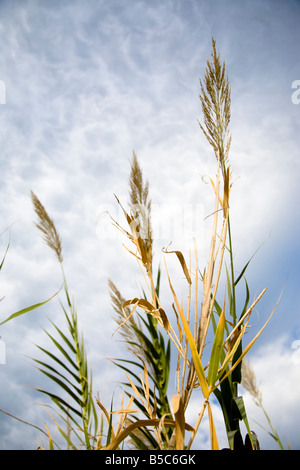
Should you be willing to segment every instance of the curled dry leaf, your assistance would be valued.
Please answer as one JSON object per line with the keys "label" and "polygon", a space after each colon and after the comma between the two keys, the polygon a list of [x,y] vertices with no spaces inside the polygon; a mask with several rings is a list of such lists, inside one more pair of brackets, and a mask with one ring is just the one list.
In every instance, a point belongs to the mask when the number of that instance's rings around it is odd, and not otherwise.
{"label": "curled dry leaf", "polygon": [[175,251],[177,250],[171,251],[167,251],[166,247],[161,250],[165,253],[175,253],[179,260],[185,275],[187,280],[189,284],[193,284],[192,283],[188,269],[183,255],[180,251]]}
{"label": "curled dry leaf", "polygon": [[164,310],[161,308],[158,309],[151,304],[150,302],[145,299],[141,299],[135,298],[131,300],[129,300],[124,302],[123,307],[124,308],[129,306],[130,305],[138,306],[145,310],[147,314],[150,314],[154,316],[158,320],[168,333],[170,332],[170,324],[166,314]]}

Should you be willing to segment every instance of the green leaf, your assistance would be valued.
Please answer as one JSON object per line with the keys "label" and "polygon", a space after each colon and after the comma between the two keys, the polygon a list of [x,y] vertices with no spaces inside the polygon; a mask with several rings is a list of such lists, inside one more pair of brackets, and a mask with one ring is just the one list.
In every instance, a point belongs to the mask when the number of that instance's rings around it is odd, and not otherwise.
{"label": "green leaf", "polygon": [[226,431],[228,432],[231,428],[231,422],[230,415],[228,409],[228,394],[231,400],[231,396],[228,377],[223,381],[221,385],[221,391],[217,388],[215,388],[213,392],[217,399],[221,407],[224,419]]}
{"label": "green leaf", "polygon": [[254,450],[259,450],[259,443],[256,434],[253,432],[251,432],[251,438],[248,433],[245,438],[245,449],[248,450],[253,450],[254,447]]}
{"label": "green leaf", "polygon": [[186,336],[191,352],[198,381],[205,399],[208,399],[210,392],[208,386],[207,381],[202,363],[197,348],[193,335],[189,327],[189,325],[185,317],[177,298],[169,276],[168,271],[167,273],[168,281],[179,313]]}
{"label": "green leaf", "polygon": [[238,420],[242,420],[244,415],[243,402],[242,403],[240,399],[243,397],[232,397],[231,406],[231,414],[233,419]]}
{"label": "green leaf", "polygon": [[246,264],[242,270],[240,274],[236,280],[234,282],[233,286],[236,286],[242,277],[243,277],[244,273],[248,266],[251,260],[251,258]]}
{"label": "green leaf", "polygon": [[252,439],[252,434],[249,425],[245,408],[243,397],[239,396],[241,397],[234,397],[233,400],[234,404],[235,402],[236,408],[240,416],[239,420],[240,419],[242,419],[244,422],[252,445],[254,446]]}
{"label": "green leaf", "polygon": [[113,399],[112,397],[111,404],[111,411],[110,415],[108,431],[107,435],[106,446],[108,446],[110,444],[112,436],[112,419],[113,403]]}
{"label": "green leaf", "polygon": [[45,330],[44,330],[45,332],[48,336],[53,342],[55,345],[64,356],[74,368],[76,370],[78,370],[78,367],[71,358],[61,345],[56,341],[54,337],[53,337]]}
{"label": "green leaf", "polygon": [[9,241],[7,246],[2,260],[0,266],[0,270],[2,269],[7,253],[10,245],[10,241]]}
{"label": "green leaf", "polygon": [[228,270],[226,265],[227,282],[228,300],[229,310],[230,314],[233,319],[234,325],[236,322],[236,314],[235,307],[232,295],[231,283]]}
{"label": "green leaf", "polygon": [[65,342],[73,353],[76,354],[76,351],[74,347],[67,337],[64,334],[55,324],[51,321],[52,324],[60,335]]}
{"label": "green leaf", "polygon": [[[240,361],[237,365],[232,372],[232,382],[237,383],[241,383],[242,377],[242,371],[241,373],[242,367],[242,361]],[[238,346],[233,357],[233,364],[235,364],[239,359],[243,351],[242,343],[242,339],[240,339]]]}
{"label": "green leaf", "polygon": [[[115,362],[113,361],[118,361],[128,363],[140,368],[143,370],[143,366],[140,364],[136,362],[128,360],[120,359],[115,359],[111,361],[116,364],[119,367],[126,372],[130,373],[130,375],[134,378],[140,383],[141,383],[140,378],[139,376],[135,374],[132,370],[120,364],[117,363],[119,362]],[[153,381],[154,383],[155,381],[155,380],[151,375],[148,371],[148,373],[149,375]]]}
{"label": "green leaf", "polygon": [[233,286],[236,286],[240,280],[243,276],[249,264],[256,254],[260,249],[264,243],[262,243],[259,247],[254,253],[244,267],[241,272],[237,279],[234,281]]}
{"label": "green leaf", "polygon": [[248,305],[250,297],[250,293],[248,284],[246,279],[245,278],[246,292],[246,297],[245,302],[242,313],[241,314],[239,320],[241,319],[246,312]]}
{"label": "green leaf", "polygon": [[45,301],[36,304],[28,307],[16,312],[8,317],[8,318],[0,323],[0,326],[9,321],[28,312],[38,308],[44,305],[52,299],[57,293]]}
{"label": "green leaf", "polygon": [[163,389],[163,393],[166,394],[167,392],[168,384],[169,380],[170,368],[171,361],[170,356],[171,352],[171,348],[170,339],[168,342],[166,353],[164,357],[165,357],[164,369],[165,375],[165,380]]}
{"label": "green leaf", "polygon": [[216,330],[213,344],[210,359],[208,374],[207,381],[209,387],[212,387],[215,383],[217,377],[219,365],[223,348],[224,335],[225,325],[225,311],[224,308],[219,319],[218,325]]}
{"label": "green leaf", "polygon": [[[73,386],[75,389],[80,390],[75,385],[71,383],[71,381],[67,379],[65,375],[57,371],[55,368],[48,364],[42,361],[35,359],[33,359],[35,362],[46,368],[55,373],[61,377]],[[70,372],[72,375],[76,380],[78,383],[78,377],[76,377],[76,375]]]}
{"label": "green leaf", "polygon": [[161,275],[161,271],[160,266],[159,266],[157,274],[157,278],[155,290],[158,298],[159,298],[160,282]]}
{"label": "green leaf", "polygon": [[56,424],[57,426],[59,431],[62,435],[72,450],[77,450],[77,447],[73,443],[69,437],[58,424],[57,422]]}
{"label": "green leaf", "polygon": [[[239,332],[239,334],[235,341],[235,342],[231,350],[229,351],[228,352],[224,358],[222,357],[223,362],[220,370],[218,374],[218,377],[221,383],[222,380],[222,375],[223,377],[226,373],[227,368],[230,362],[232,362],[232,358],[235,357],[236,352],[238,349],[242,339],[243,333],[244,332]],[[235,382],[232,379],[231,382]]]}
{"label": "green leaf", "polygon": [[154,356],[152,357],[156,359],[156,361],[159,357],[159,353],[158,352],[149,339],[142,331],[137,328],[133,326],[132,328],[133,328],[136,333],[143,341],[148,350],[147,352],[152,353],[150,354]]}
{"label": "green leaf", "polygon": [[179,311],[182,322],[191,351],[195,369],[200,386],[205,399],[208,399],[209,395],[209,391],[206,377],[198,351],[192,334],[187,321],[184,316],[184,315],[180,308]]}
{"label": "green leaf", "polygon": [[74,393],[65,383],[58,378],[52,374],[43,369],[39,369],[41,372],[47,376],[53,381],[61,387],[61,388],[67,392],[68,396],[72,397],[76,403],[80,406],[83,406],[83,403],[80,397],[81,393],[82,392],[78,389],[75,390],[78,392],[79,396]]}
{"label": "green leaf", "polygon": [[[37,346],[37,347],[51,358],[55,361],[61,366],[69,373],[80,383],[80,380],[77,375],[68,368],[64,362],[63,362],[56,356],[47,350],[39,346]],[[39,362],[38,360],[34,359],[33,359],[34,361]],[[74,365],[75,367],[75,362]]]}
{"label": "green leaf", "polygon": [[229,445],[231,450],[244,450],[244,446],[240,430],[236,429],[237,430],[230,431],[227,433]]}
{"label": "green leaf", "polygon": [[81,412],[76,409],[59,396],[47,391],[38,388],[37,391],[46,395],[60,408],[61,408],[65,415],[69,417],[75,423],[77,427],[79,427],[78,423],[77,423],[72,415],[72,412],[81,418],[82,418],[82,416]]}

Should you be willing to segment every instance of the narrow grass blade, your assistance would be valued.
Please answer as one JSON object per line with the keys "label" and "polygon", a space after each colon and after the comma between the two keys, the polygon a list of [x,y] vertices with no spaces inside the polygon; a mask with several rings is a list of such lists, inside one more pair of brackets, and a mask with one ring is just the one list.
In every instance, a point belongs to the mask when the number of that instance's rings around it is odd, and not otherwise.
{"label": "narrow grass blade", "polygon": [[167,270],[167,275],[170,287],[177,307],[187,339],[190,347],[194,364],[198,379],[203,395],[207,399],[209,395],[209,391],[205,374],[197,348],[192,334],[187,321],[179,303],[171,282],[169,275]]}
{"label": "narrow grass blade", "polygon": [[241,397],[233,397],[234,402],[238,409],[242,420],[244,421],[248,434],[253,450],[254,448],[254,444],[252,440],[252,435],[247,417],[243,397],[239,396]]}
{"label": "narrow grass blade", "polygon": [[76,371],[78,368],[78,367],[65,350],[55,339],[55,338],[50,335],[46,330],[44,330],[45,332],[48,336],[53,342],[58,349],[68,361],[74,368]]}
{"label": "narrow grass blade", "polygon": [[73,345],[70,341],[60,329],[51,321],[52,324],[60,335],[61,337],[68,346],[71,351],[75,354],[76,354],[76,351]]}
{"label": "narrow grass blade", "polygon": [[273,310],[268,319],[263,326],[255,336],[245,348],[242,353],[237,360],[228,371],[222,378],[223,381],[228,375],[232,373],[232,372],[238,365],[251,348],[263,331],[271,319],[276,309],[282,294],[282,292]]}
{"label": "narrow grass blade", "polygon": [[229,309],[230,314],[233,320],[234,324],[236,323],[236,314],[235,307],[232,295],[231,285],[231,281],[230,279],[228,270],[226,265],[227,284],[228,299]]}
{"label": "narrow grass blade", "polygon": [[37,388],[36,390],[41,393],[43,393],[47,395],[66,415],[67,416],[74,421],[74,422],[78,427],[78,424],[75,420],[71,413],[72,412],[81,418],[82,418],[81,412],[76,409],[60,397],[52,393],[46,391],[42,389]]}
{"label": "narrow grass blade", "polygon": [[214,340],[211,353],[207,381],[210,388],[213,386],[217,378],[219,365],[223,349],[224,334],[225,326],[225,308],[223,308],[218,324],[215,334]]}
{"label": "narrow grass blade", "polygon": [[233,286],[236,286],[240,280],[243,276],[247,268],[251,261],[259,250],[263,244],[255,251],[255,252],[251,257],[243,268],[238,277],[235,281],[234,280]]}
{"label": "narrow grass blade", "polygon": [[233,345],[229,347],[229,349],[224,359],[223,360],[222,364],[218,373],[218,377],[221,382],[221,379],[233,357],[235,357],[236,352],[239,348],[241,344],[241,340],[244,333],[244,329],[243,329],[238,333],[240,334],[236,337]]}
{"label": "narrow grass blade", "polygon": [[[112,413],[111,413],[110,412],[108,424],[108,429],[106,442],[106,446],[109,446],[112,438],[115,439],[113,429],[113,421],[112,423],[113,418]],[[113,399],[111,402],[111,412],[112,412],[113,406]]]}
{"label": "narrow grass blade", "polygon": [[62,435],[72,450],[77,450],[77,447],[73,443],[69,437],[64,431],[54,418],[50,415],[57,427],[59,431]]}
{"label": "narrow grass blade", "polygon": [[[79,383],[80,383],[80,380],[76,374],[69,369],[63,361],[62,361],[49,351],[37,345],[37,348],[44,352],[46,354],[52,359],[56,362],[62,367]],[[43,365],[44,364],[40,361],[33,358],[34,361]],[[74,362],[73,364],[75,365]]]}
{"label": "narrow grass blade", "polygon": [[246,264],[242,270],[240,274],[236,280],[234,282],[233,286],[236,286],[242,277],[243,277],[244,273],[246,270],[251,260],[251,258]]}
{"label": "narrow grass blade", "polygon": [[78,393],[78,395],[77,395],[61,380],[57,377],[42,369],[39,369],[43,374],[47,376],[64,390],[67,392],[68,396],[72,397],[76,403],[80,406],[84,406],[82,400],[77,396],[81,393],[80,389],[75,388]]}
{"label": "narrow grass blade", "polygon": [[37,426],[33,424],[23,420],[1,409],[0,408],[0,413],[2,413],[14,419],[15,419],[20,422],[36,429],[40,432],[44,434],[47,438],[48,436],[48,435],[44,430]]}
{"label": "narrow grass blade", "polygon": [[[47,369],[53,372],[61,377],[71,385],[79,392],[80,392],[79,388],[77,387],[68,379],[67,378],[64,372],[62,370],[62,373],[57,370],[52,366],[42,361],[35,359],[33,359],[34,361]],[[76,375],[72,373],[73,378],[75,378],[78,384],[80,382],[76,376]],[[42,370],[40,369],[39,369],[40,371]]]}
{"label": "narrow grass blade", "polygon": [[45,422],[45,426],[48,434],[49,440],[49,450],[54,450],[54,445],[52,437],[49,429],[46,423]]}
{"label": "narrow grass blade", "polygon": [[3,258],[0,265],[0,271],[2,268],[7,254],[10,244],[10,239],[7,245],[6,250],[5,250]]}
{"label": "narrow grass blade", "polygon": [[211,407],[209,401],[207,404],[208,409],[209,421],[210,430],[211,446],[211,450],[219,450],[218,440],[217,437],[214,422]]}
{"label": "narrow grass blade", "polygon": [[45,301],[33,305],[19,311],[18,311],[11,315],[5,320],[0,323],[0,326],[9,321],[28,312],[38,308],[44,305],[57,295],[57,293]]}

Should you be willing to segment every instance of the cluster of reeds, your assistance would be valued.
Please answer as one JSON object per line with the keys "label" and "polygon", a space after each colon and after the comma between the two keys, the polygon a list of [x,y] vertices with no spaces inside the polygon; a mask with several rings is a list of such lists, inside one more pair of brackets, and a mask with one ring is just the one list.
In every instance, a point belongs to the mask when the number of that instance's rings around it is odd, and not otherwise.
{"label": "cluster of reeds", "polygon": [[[216,176],[210,179],[215,199],[209,256],[207,266],[199,267],[196,241],[192,260],[186,260],[182,252],[164,249],[164,266],[155,268],[153,258],[153,236],[148,182],[144,181],[142,171],[135,153],[132,158],[129,185],[130,208],[124,208],[116,195],[117,202],[122,209],[126,226],[119,221],[112,219],[116,228],[121,231],[130,244],[124,247],[131,253],[139,266],[144,287],[136,297],[128,299],[121,294],[114,282],[109,279],[109,286],[117,327],[131,355],[130,359],[111,359],[124,373],[122,401],[118,410],[108,410],[100,400],[93,395],[92,378],[85,351],[83,337],[79,334],[76,309],[70,298],[64,271],[61,241],[53,222],[36,195],[32,193],[33,206],[38,218],[37,226],[49,246],[54,252],[61,267],[66,306],[61,304],[68,329],[67,334],[53,324],[57,334],[57,338],[47,333],[57,353],[38,347],[49,360],[35,360],[41,372],[54,382],[64,395],[38,390],[52,399],[63,425],[53,418],[68,447],[105,450],[123,449],[129,446],[143,450],[191,449],[205,413],[208,413],[211,449],[219,449],[211,403],[216,398],[222,411],[230,449],[259,449],[257,437],[250,429],[243,399],[238,390],[242,380],[244,359],[272,316],[245,345],[244,334],[249,329],[251,313],[267,289],[250,301],[250,291],[244,275],[250,260],[237,275],[234,267],[230,217],[230,195],[233,183],[229,160],[231,137],[229,131],[231,112],[231,90],[225,67],[217,53],[215,41],[212,39],[212,55],[208,61],[204,78],[200,83],[203,120],[200,127],[212,147],[216,160]],[[173,284],[168,268],[169,256],[175,256],[184,276],[182,291],[186,293],[187,302],[183,303]],[[186,422],[185,416],[195,389],[201,390],[197,420],[193,425]],[[166,276],[172,299],[171,304],[164,305],[160,292],[161,276]],[[220,280],[223,271],[226,279],[226,291],[220,295]],[[176,365],[175,377],[170,377],[171,362],[175,354]],[[239,301],[244,294],[244,301],[237,302],[237,290],[244,281],[243,295],[239,289]],[[239,426],[243,421],[248,432],[243,436]],[[55,445],[49,432],[49,447],[54,449]],[[174,393],[170,398],[169,393],[171,379]]]}
{"label": "cluster of reeds", "polygon": [[[180,251],[165,251],[164,269],[173,298],[172,305],[162,306],[157,286],[154,282],[151,229],[147,237],[143,225],[151,228],[151,210],[146,211],[146,220],[136,208],[136,201],[131,197],[131,204],[136,210],[129,212],[122,207],[128,227],[124,229],[117,220],[113,223],[130,241],[132,248],[127,248],[134,256],[140,266],[146,287],[145,296],[124,300],[114,285],[110,283],[112,298],[122,320],[121,326],[126,332],[128,345],[134,344],[136,361],[130,364],[145,370],[140,376],[124,367],[129,382],[127,394],[134,392],[134,402],[144,414],[150,426],[153,419],[160,419],[160,426],[151,435],[145,428],[145,423],[138,426],[140,445],[148,448],[148,440],[155,449],[190,449],[192,445],[206,409],[209,416],[211,449],[219,449],[211,405],[212,396],[216,397],[222,409],[230,449],[237,449],[245,446],[254,449],[258,448],[256,437],[250,430],[243,399],[237,392],[242,379],[241,368],[243,359],[265,327],[267,322],[244,348],[243,339],[254,307],[264,294],[266,289],[250,304],[250,291],[245,280],[245,301],[241,311],[237,311],[236,292],[238,285],[243,278],[248,264],[236,275],[233,262],[233,253],[229,212],[230,193],[232,186],[232,177],[229,162],[229,154],[231,139],[229,132],[231,91],[225,67],[221,62],[213,39],[211,61],[207,61],[207,66],[200,94],[204,121],[200,126],[212,148],[216,158],[217,168],[215,180],[210,179],[215,196],[215,201],[209,258],[207,266],[201,272],[198,264],[197,247],[195,246],[195,267],[188,264]],[[156,369],[160,361],[164,364],[169,354],[164,347],[163,336],[159,336],[162,329],[177,355],[177,364],[175,382],[176,393],[169,404],[166,388],[160,389]],[[167,256],[176,255],[184,274],[188,307],[184,308],[173,286],[167,265]],[[185,422],[185,414],[195,387],[201,387],[203,402],[199,409],[197,423],[192,427]],[[131,188],[136,187],[135,193],[143,194],[141,173],[135,154],[132,163],[130,183]],[[217,299],[222,269],[226,269],[226,294],[220,303]],[[210,348],[209,361],[205,365],[202,360],[204,348]],[[240,420],[246,424],[247,435],[244,441],[240,429]],[[148,337],[136,323],[136,316],[147,327]],[[212,346],[207,345],[207,334],[213,329]],[[229,252],[229,269],[225,264],[225,251]],[[148,202],[141,197],[138,202],[145,207]],[[173,425],[166,422],[166,418],[173,418]],[[200,286],[204,296],[199,302]],[[161,344],[158,348],[157,337],[161,337]],[[116,448],[113,440],[109,448]],[[131,432],[131,437],[136,440],[135,434]],[[151,377],[147,371],[154,371]],[[157,342],[152,342],[155,334]],[[139,352],[143,349],[143,358]],[[189,434],[186,441],[187,430]]]}

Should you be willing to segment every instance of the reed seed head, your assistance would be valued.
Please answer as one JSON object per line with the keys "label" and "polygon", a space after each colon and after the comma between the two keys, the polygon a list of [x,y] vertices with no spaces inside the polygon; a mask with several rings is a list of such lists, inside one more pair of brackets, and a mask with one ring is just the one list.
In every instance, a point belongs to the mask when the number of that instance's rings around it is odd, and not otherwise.
{"label": "reed seed head", "polygon": [[35,224],[38,229],[42,232],[44,240],[47,244],[55,253],[57,257],[59,262],[62,263],[63,259],[62,254],[62,246],[60,238],[53,221],[48,214],[46,210],[36,195],[32,190],[31,195],[32,201],[36,215],[38,216],[39,222]]}
{"label": "reed seed head", "polygon": [[152,237],[151,216],[151,201],[149,198],[149,187],[148,182],[144,183],[143,176],[136,154],[133,151],[133,156],[131,164],[131,170],[129,180],[129,191],[131,214],[131,222],[134,235],[142,261],[147,270],[151,269],[152,263],[152,245],[153,241]]}
{"label": "reed seed head", "polygon": [[244,360],[243,359],[242,366],[242,386],[249,392],[257,406],[261,406],[262,402],[262,394],[256,382],[256,377],[253,369],[250,365],[249,363]]}
{"label": "reed seed head", "polygon": [[129,181],[129,192],[131,208],[137,212],[138,219],[141,226],[140,231],[143,235],[143,239],[147,239],[150,244],[152,243],[151,213],[151,200],[149,200],[149,186],[148,181],[144,182],[142,171],[139,165],[137,157],[134,151],[133,156],[131,164],[131,169]]}
{"label": "reed seed head", "polygon": [[207,60],[206,72],[204,78],[204,82],[200,81],[201,90],[200,97],[204,119],[204,126],[199,123],[202,130],[208,141],[214,149],[217,159],[220,163],[223,174],[225,174],[225,164],[228,159],[228,155],[231,142],[231,138],[229,134],[229,126],[231,115],[231,89],[225,69],[225,62],[221,63],[219,54],[217,53],[215,40],[212,37],[212,46],[211,61]]}

